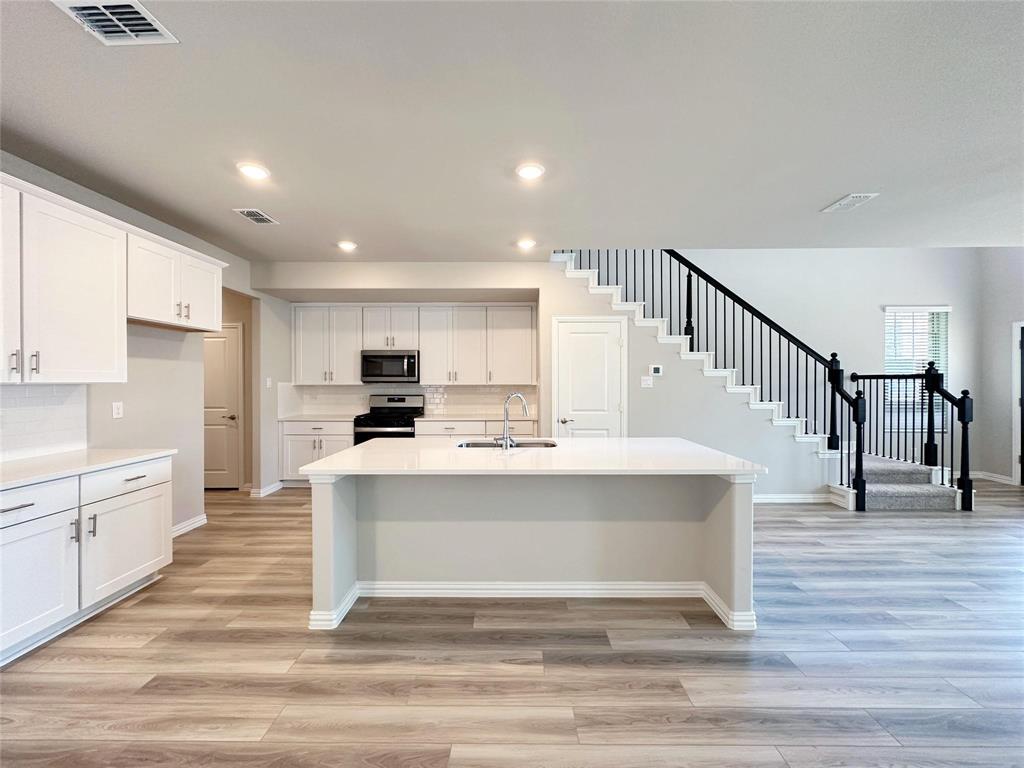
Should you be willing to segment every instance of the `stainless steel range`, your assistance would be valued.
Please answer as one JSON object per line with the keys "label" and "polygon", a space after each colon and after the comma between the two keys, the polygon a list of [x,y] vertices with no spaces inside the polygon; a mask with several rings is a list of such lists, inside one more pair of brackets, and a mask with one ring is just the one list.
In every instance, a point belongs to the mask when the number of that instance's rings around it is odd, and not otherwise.
{"label": "stainless steel range", "polygon": [[415,418],[424,416],[424,395],[371,395],[369,399],[370,412],[354,417],[354,444],[359,444],[375,438],[415,438]]}

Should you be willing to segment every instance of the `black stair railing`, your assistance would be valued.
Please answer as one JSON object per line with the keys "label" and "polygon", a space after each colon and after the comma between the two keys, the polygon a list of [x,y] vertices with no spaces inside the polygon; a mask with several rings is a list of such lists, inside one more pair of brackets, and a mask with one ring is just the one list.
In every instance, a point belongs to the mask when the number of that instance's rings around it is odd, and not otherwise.
{"label": "black stair railing", "polygon": [[[923,372],[908,374],[851,374],[851,381],[862,383],[867,394],[867,430],[864,451],[871,455],[938,468],[940,484],[961,490],[961,510],[973,510],[973,482],[970,476],[970,455],[969,426],[973,421],[973,400],[966,389],[957,397],[948,391],[943,384],[944,375],[935,368],[934,362],[929,362]],[[954,423],[960,423],[960,440],[955,439]],[[958,441],[959,445],[959,476],[956,475]]]}

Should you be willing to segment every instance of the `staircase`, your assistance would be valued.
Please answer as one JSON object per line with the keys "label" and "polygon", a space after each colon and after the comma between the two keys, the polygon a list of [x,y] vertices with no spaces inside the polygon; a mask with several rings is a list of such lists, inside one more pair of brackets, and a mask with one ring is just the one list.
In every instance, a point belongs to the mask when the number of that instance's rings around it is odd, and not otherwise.
{"label": "staircase", "polygon": [[[581,249],[555,252],[552,259],[565,262],[566,277],[584,281],[591,294],[608,296],[612,310],[629,313],[635,326],[655,328],[658,343],[672,346],[681,359],[697,361],[704,377],[718,378],[728,393],[745,395],[749,409],[770,411],[772,426],[789,430],[797,443],[814,443],[816,460],[828,462],[832,502],[850,509],[972,509],[973,494],[969,472],[967,430],[973,405],[966,390],[957,399],[942,387],[942,377],[933,367],[923,373],[893,377],[885,374],[845,375],[837,354],[822,355],[674,249]],[[959,420],[962,428],[960,477],[954,479],[953,424]],[[855,382],[865,381],[864,390],[849,391]],[[945,429],[945,403],[949,403],[949,431]],[[942,413],[942,424],[933,425],[935,412]]]}

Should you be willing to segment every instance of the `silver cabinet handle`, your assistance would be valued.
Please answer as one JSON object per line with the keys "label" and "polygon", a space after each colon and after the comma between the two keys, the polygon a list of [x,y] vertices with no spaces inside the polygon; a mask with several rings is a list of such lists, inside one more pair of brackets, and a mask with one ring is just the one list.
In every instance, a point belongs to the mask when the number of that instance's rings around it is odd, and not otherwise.
{"label": "silver cabinet handle", "polygon": [[457,382],[457,370],[453,372],[453,381],[456,382]]}
{"label": "silver cabinet handle", "polygon": [[191,320],[190,307],[190,303],[185,303],[184,305],[185,315],[185,319]]}
{"label": "silver cabinet handle", "polygon": [[80,520],[76,518],[70,524],[72,528],[73,532],[70,538],[71,541],[76,542],[80,541]]}
{"label": "silver cabinet handle", "polygon": [[0,509],[0,513],[5,513],[19,510],[34,506],[34,502],[30,502],[6,508]]}
{"label": "silver cabinet handle", "polygon": [[328,378],[328,375],[326,371],[324,371],[323,374],[323,380],[326,382]]}
{"label": "silver cabinet handle", "polygon": [[574,419],[560,418],[559,421],[561,424],[565,424],[576,421]]}
{"label": "silver cabinet handle", "polygon": [[41,355],[39,350],[30,355],[30,372],[39,373],[41,366]]}
{"label": "silver cabinet handle", "polygon": [[449,381],[449,383],[452,379],[452,374],[450,370],[447,373],[447,381]]}
{"label": "silver cabinet handle", "polygon": [[88,517],[92,527],[89,528],[88,532],[94,539],[97,535],[98,525],[98,514],[94,514]]}
{"label": "silver cabinet handle", "polygon": [[10,371],[16,373],[21,373],[21,349],[17,349],[10,354],[11,362]]}
{"label": "silver cabinet handle", "polygon": [[125,478],[124,482],[130,482],[144,478],[148,475],[144,474],[140,474],[142,475],[134,476],[129,478]]}
{"label": "silver cabinet handle", "polygon": [[456,428],[453,426],[447,426],[443,428],[448,431],[452,431]]}
{"label": "silver cabinet handle", "polygon": [[317,438],[314,437],[312,442],[314,451],[317,449]]}
{"label": "silver cabinet handle", "polygon": [[493,377],[493,373],[492,371],[488,371],[488,380],[489,382],[492,381]]}
{"label": "silver cabinet handle", "polygon": [[179,318],[183,317],[182,316],[182,302],[177,302],[176,305],[176,316]]}
{"label": "silver cabinet handle", "polygon": [[329,381],[333,381],[334,375],[334,373],[332,369],[329,373]]}
{"label": "silver cabinet handle", "polygon": [[312,427],[311,429],[314,431],[318,431],[323,429],[323,427]]}
{"label": "silver cabinet handle", "polygon": [[322,437],[319,442],[319,447],[322,452],[323,449],[323,442]]}
{"label": "silver cabinet handle", "polygon": [[393,348],[396,346],[395,342],[395,338],[393,335],[391,338],[392,349]]}

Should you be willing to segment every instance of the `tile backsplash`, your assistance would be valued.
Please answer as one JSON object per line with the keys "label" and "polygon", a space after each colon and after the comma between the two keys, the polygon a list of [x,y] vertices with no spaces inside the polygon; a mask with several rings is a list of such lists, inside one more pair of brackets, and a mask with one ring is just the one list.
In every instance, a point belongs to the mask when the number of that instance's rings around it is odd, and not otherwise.
{"label": "tile backsplash", "polygon": [[6,460],[22,458],[63,451],[84,449],[87,444],[87,389],[85,385],[28,385],[7,384],[0,386],[0,459]]}
{"label": "tile backsplash", "polygon": [[530,405],[531,413],[536,413],[537,397],[537,387],[471,386],[425,386],[392,384],[321,387],[281,384],[279,392],[279,412],[282,416],[297,413],[317,414],[358,413],[368,410],[368,395],[373,394],[425,394],[425,411],[427,415],[455,416],[496,414],[501,411],[504,400],[509,392],[518,389],[524,393]]}

